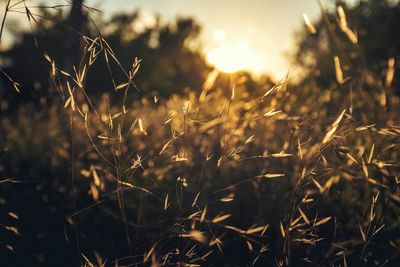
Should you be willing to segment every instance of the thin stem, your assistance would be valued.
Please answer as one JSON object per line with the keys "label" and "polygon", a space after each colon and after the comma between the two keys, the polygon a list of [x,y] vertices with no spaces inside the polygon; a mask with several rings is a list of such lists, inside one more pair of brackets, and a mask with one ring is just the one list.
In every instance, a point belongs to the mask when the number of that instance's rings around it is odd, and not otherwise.
{"label": "thin stem", "polygon": [[5,6],[5,11],[2,21],[0,31],[0,46],[1,44],[1,39],[4,28],[7,15],[9,10],[9,5],[10,7],[11,0],[7,0],[6,7]]}

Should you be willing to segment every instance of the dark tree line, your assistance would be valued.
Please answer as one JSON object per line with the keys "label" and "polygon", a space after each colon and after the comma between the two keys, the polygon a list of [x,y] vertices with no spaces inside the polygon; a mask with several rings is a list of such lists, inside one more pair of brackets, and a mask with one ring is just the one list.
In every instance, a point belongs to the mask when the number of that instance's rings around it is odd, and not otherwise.
{"label": "dark tree line", "polygon": [[[335,79],[335,69],[333,57],[338,56],[341,60],[343,71],[345,76],[349,77],[360,74],[353,72],[356,70],[368,75],[376,75],[384,81],[389,58],[392,58],[398,61],[400,53],[400,31],[397,29],[400,24],[400,6],[399,1],[379,0],[371,0],[367,1],[361,0],[354,4],[348,4],[344,1],[336,1],[337,6],[341,5],[346,15],[348,25],[356,35],[358,40],[356,44],[352,43],[340,27],[339,16],[337,10],[326,11],[326,17],[322,16],[315,24],[317,30],[317,34],[311,34],[306,30],[298,34],[296,51],[293,59],[296,64],[300,65],[305,72],[305,82],[315,79],[320,86],[324,88],[331,86]],[[399,75],[395,75],[393,86],[399,93],[400,80]],[[397,64],[396,71],[400,70],[399,64]]]}
{"label": "dark tree line", "polygon": [[[199,90],[209,69],[202,54],[189,46],[190,42],[199,44],[197,38],[202,28],[191,18],[178,18],[173,22],[162,24],[158,18],[155,25],[149,26],[138,32],[131,26],[140,19],[140,10],[129,14],[123,13],[114,15],[110,20],[104,20],[99,16],[95,23],[102,27],[93,24],[89,17],[89,9],[84,5],[82,0],[77,0],[72,3],[69,13],[65,16],[62,10],[52,11],[43,8],[36,19],[33,31],[22,32],[12,47],[0,54],[3,63],[1,67],[11,78],[21,84],[21,93],[17,95],[10,81],[5,77],[1,77],[0,94],[2,98],[7,100],[9,106],[22,101],[32,100],[37,103],[53,98],[55,93],[51,88],[51,84],[48,76],[50,68],[43,55],[47,53],[56,62],[58,67],[73,74],[73,66],[79,66],[84,44],[83,36],[94,38],[100,34],[111,46],[122,66],[126,70],[130,68],[135,58],[143,59],[135,81],[140,91],[140,95],[155,95],[166,97],[174,93],[181,93],[186,89]],[[95,96],[114,89],[111,77],[118,83],[124,81],[125,76],[117,64],[110,63],[110,70],[106,64],[104,58],[100,58],[90,69],[85,86],[87,91]],[[109,28],[115,30],[104,33],[99,32],[98,28]]]}

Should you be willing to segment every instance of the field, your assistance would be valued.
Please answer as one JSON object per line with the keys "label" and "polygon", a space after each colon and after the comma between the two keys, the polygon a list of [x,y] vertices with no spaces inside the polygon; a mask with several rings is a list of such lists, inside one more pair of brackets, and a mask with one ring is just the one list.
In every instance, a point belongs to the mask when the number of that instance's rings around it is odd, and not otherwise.
{"label": "field", "polygon": [[[339,1],[332,10],[321,7],[321,19],[313,23],[306,14],[292,58],[298,71],[275,80],[267,76],[256,76],[244,70],[224,71],[208,63],[202,53],[187,46],[199,30],[193,19],[177,18],[176,27],[158,26],[127,41],[125,26],[136,18],[122,15],[80,31],[97,10],[80,4],[81,13],[62,18],[53,15],[54,7],[41,7],[40,12],[30,8],[18,9],[25,1],[15,4],[7,0],[2,24],[7,23],[7,12],[20,10],[32,25],[13,46],[1,52],[0,125],[0,265],[5,266],[400,266],[400,81],[398,77],[399,35],[396,30],[400,4],[370,0],[351,5]],[[158,33],[158,47],[151,46],[153,30]],[[29,60],[17,61],[32,56],[38,67]],[[359,10],[370,10],[369,17]]]}

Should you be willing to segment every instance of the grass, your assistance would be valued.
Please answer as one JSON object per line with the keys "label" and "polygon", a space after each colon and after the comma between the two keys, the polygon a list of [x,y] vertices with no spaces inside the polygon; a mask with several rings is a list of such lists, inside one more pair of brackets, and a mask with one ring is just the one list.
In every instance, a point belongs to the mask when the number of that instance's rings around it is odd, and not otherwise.
{"label": "grass", "polygon": [[[332,88],[324,89],[312,83],[304,85],[293,83],[289,74],[273,86],[249,91],[241,73],[229,75],[211,72],[201,92],[192,91],[184,95],[172,95],[168,100],[146,97],[136,98],[128,97],[136,90],[135,75],[140,69],[140,61],[134,58],[131,70],[124,70],[125,81],[116,81],[111,77],[114,87],[113,92],[104,92],[100,99],[93,98],[86,92],[85,79],[93,63],[103,57],[108,64],[122,65],[102,35],[94,38],[86,36],[80,65],[74,67],[74,73],[65,72],[48,54],[43,55],[51,68],[50,77],[60,97],[40,121],[52,124],[51,154],[56,165],[68,167],[70,180],[61,182],[69,197],[64,200],[71,203],[71,211],[65,220],[65,240],[71,247],[82,266],[165,266],[241,265],[310,266],[395,266],[399,261],[399,152],[399,97],[391,92],[395,60],[389,59],[384,83],[371,73],[359,72],[359,76],[347,77],[338,56],[333,59],[337,82]],[[1,119],[6,139],[2,143],[19,158],[31,141],[41,137],[40,123],[25,119],[28,107],[14,123],[7,116]],[[340,27],[354,46],[358,40],[347,24],[344,10],[339,8]],[[95,241],[111,237],[114,244],[97,246]],[[18,227],[3,225],[7,231],[20,236]],[[101,225],[111,223],[115,228],[109,234]],[[230,82],[222,86],[217,84],[215,75]],[[312,35],[316,30],[307,16],[306,23]],[[362,90],[366,82],[377,86],[374,90]],[[18,214],[11,210],[9,216],[18,221]],[[5,178],[0,184],[13,182],[12,178]],[[14,251],[12,244],[5,243],[6,249]]]}

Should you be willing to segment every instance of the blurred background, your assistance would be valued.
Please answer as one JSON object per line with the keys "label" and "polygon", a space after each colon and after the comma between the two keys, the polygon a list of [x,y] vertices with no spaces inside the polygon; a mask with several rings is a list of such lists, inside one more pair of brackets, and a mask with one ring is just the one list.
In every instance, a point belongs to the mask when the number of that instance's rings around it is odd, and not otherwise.
{"label": "blurred background", "polygon": [[[398,63],[400,44],[400,3],[394,0],[313,1],[265,0],[234,1],[126,0],[16,1],[2,0],[1,5],[0,76],[0,256],[5,266],[70,266],[87,264],[91,261],[108,266],[144,264],[143,259],[155,243],[160,257],[151,263],[170,265],[184,262],[181,255],[187,252],[188,261],[192,243],[182,243],[176,229],[191,226],[182,218],[196,212],[191,200],[199,198],[199,213],[205,206],[214,217],[226,211],[231,215],[231,225],[241,229],[269,224],[268,236],[242,240],[225,229],[210,229],[210,242],[219,236],[225,249],[213,244],[211,257],[200,261],[205,265],[281,264],[279,259],[287,256],[286,243],[273,237],[280,235],[280,228],[293,204],[297,178],[303,169],[313,165],[315,169],[310,173],[320,183],[309,182],[301,188],[302,196],[318,194],[315,205],[308,208],[306,212],[338,218],[319,232],[326,243],[302,245],[290,255],[293,266],[311,266],[342,263],[343,255],[326,244],[338,242],[345,248],[350,266],[356,266],[367,259],[368,264],[396,266],[399,260],[399,200],[397,187],[399,143],[398,121],[399,88]],[[358,226],[370,209],[371,196],[383,189],[377,185],[385,185],[380,210],[386,227],[380,241],[371,247],[371,255],[357,240],[361,238]],[[315,152],[329,126],[344,108],[346,125],[341,133],[343,138],[328,147]],[[285,174],[284,181],[240,183],[261,173]],[[368,190],[361,178],[372,174],[378,181]],[[199,247],[198,257],[208,254],[209,248]],[[136,190],[120,189],[120,183],[130,188],[140,187]],[[258,117],[268,117],[268,122],[258,123]],[[332,195],[326,195],[324,187],[331,188]]]}

